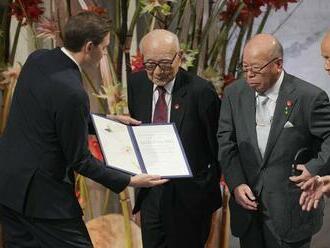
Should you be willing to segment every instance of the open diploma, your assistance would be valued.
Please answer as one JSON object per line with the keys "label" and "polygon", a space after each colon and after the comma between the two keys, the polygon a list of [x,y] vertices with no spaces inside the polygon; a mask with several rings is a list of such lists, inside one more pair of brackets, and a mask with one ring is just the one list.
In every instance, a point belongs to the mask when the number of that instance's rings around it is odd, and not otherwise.
{"label": "open diploma", "polygon": [[174,124],[170,123],[166,124],[152,124],[136,126],[128,126],[112,120],[92,114],[93,121],[104,158],[107,165],[113,168],[132,174],[139,174],[143,173],[162,176],[164,178],[187,177],[193,177]]}

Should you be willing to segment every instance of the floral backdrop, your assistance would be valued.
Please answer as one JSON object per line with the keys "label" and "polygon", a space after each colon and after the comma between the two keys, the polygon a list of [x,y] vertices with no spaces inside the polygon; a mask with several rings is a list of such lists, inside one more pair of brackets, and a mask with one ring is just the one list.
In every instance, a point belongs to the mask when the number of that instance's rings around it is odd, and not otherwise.
{"label": "floral backdrop", "polygon": [[[101,15],[107,15],[112,19],[111,40],[107,55],[103,57],[99,69],[83,68],[84,85],[89,94],[92,104],[92,111],[107,114],[127,114],[126,93],[126,78],[129,73],[143,70],[143,58],[137,47],[138,42],[143,35],[156,28],[162,28],[170,30],[178,35],[182,49],[184,53],[182,67],[212,81],[220,97],[224,87],[232,82],[241,75],[237,69],[241,62],[242,48],[248,39],[252,36],[263,31],[272,12],[281,11],[290,16],[288,6],[292,4],[300,4],[300,0],[184,0],[180,1],[148,0],[9,0],[0,2],[0,91],[2,95],[0,114],[0,135],[4,128],[10,105],[10,101],[20,69],[22,61],[18,61],[17,47],[23,30],[28,34],[32,44],[31,53],[34,49],[43,48],[51,48],[62,45],[62,31],[64,24],[68,17],[80,11],[91,11]],[[97,215],[106,213],[109,209],[110,199],[116,199],[117,205],[111,210],[122,212],[126,221],[126,235],[131,236],[128,221],[133,218],[130,214],[129,192],[125,192],[120,195],[120,201],[112,196],[111,192],[105,190],[105,196],[98,198],[100,212],[94,213],[90,191],[95,187],[78,174],[77,179],[77,195],[88,219],[93,218]],[[102,158],[95,138],[90,138],[90,147],[94,155]],[[132,243],[128,240],[128,247],[132,247]]]}

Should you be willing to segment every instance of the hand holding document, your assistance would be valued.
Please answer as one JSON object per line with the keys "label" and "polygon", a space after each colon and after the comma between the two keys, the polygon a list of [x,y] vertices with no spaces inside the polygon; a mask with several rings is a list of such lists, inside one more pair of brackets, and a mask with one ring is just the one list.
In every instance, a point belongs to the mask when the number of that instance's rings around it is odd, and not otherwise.
{"label": "hand holding document", "polygon": [[165,183],[169,181],[169,179],[163,179],[159,176],[144,174],[137,174],[139,175],[132,176],[130,181],[129,186],[136,187],[142,187],[147,188],[157,186]]}
{"label": "hand holding document", "polygon": [[103,154],[106,164],[111,167],[134,175],[144,173],[148,174],[159,175],[164,178],[187,177],[193,177],[174,124],[152,125],[128,126],[106,118],[93,114],[92,118]]}

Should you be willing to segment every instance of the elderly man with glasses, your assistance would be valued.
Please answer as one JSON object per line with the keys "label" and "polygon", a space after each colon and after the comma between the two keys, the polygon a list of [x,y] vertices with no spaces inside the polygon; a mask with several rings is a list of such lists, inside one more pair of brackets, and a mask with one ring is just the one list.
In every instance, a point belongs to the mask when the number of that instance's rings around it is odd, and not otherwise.
{"label": "elderly man with glasses", "polygon": [[134,212],[140,211],[141,215],[143,246],[147,248],[175,248],[179,247],[184,248],[203,248],[209,233],[211,216],[214,211],[221,206],[221,198],[219,186],[220,170],[217,160],[217,151],[218,147],[216,137],[220,105],[219,97],[211,83],[189,73],[180,68],[182,56],[177,36],[169,31],[158,29],[150,32],[143,38],[140,44],[140,49],[144,57],[144,71],[133,74],[128,80],[128,104],[131,117],[146,123],[163,123],[174,122],[176,127],[193,174],[193,178],[177,179],[172,179],[161,187],[157,187],[151,190],[142,188],[138,195]]}
{"label": "elderly man with glasses", "polygon": [[[243,62],[241,67],[244,77],[226,88],[220,115],[218,136],[219,146],[219,158],[226,181],[232,194],[230,202],[232,233],[240,238],[241,247],[246,248],[256,247],[271,248],[309,248],[311,237],[321,228],[323,213],[323,201],[317,209],[310,212],[303,212],[299,204],[299,199],[301,192],[299,186],[314,175],[329,162],[330,154],[330,108],[328,96],[325,92],[315,86],[289,74],[283,70],[283,47],[274,36],[267,34],[260,34],[253,37],[246,45],[243,51]],[[293,164],[297,164],[296,170],[291,169]]]}
{"label": "elderly man with glasses", "polygon": [[[330,197],[330,169],[329,167],[321,171],[315,176],[310,179],[301,186],[303,192],[300,199],[300,203],[302,207],[302,209],[306,211],[310,211],[318,207],[319,203],[321,202],[324,196]],[[321,55],[324,60],[324,69],[330,76],[330,31],[327,31],[322,40],[320,48]]]}

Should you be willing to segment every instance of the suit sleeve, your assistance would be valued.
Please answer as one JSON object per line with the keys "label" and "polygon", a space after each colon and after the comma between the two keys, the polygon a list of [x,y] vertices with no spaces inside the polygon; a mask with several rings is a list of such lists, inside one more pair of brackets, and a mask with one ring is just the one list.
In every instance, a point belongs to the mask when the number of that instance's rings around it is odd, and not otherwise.
{"label": "suit sleeve", "polygon": [[219,146],[219,161],[222,168],[225,179],[228,186],[231,192],[238,186],[246,183],[246,181],[239,156],[239,152],[237,143],[236,136],[235,124],[233,118],[233,113],[231,103],[226,90],[225,89],[224,97],[222,101],[221,112],[220,110],[219,126],[217,134]]}
{"label": "suit sleeve", "polygon": [[208,81],[207,87],[203,88],[202,92],[199,95],[199,114],[206,131],[208,141],[212,156],[212,165],[216,166],[217,168],[218,175],[221,176],[221,169],[218,162],[217,156],[218,148],[218,144],[216,136],[220,111],[221,102],[213,86]]}
{"label": "suit sleeve", "polygon": [[322,175],[330,173],[330,112],[330,105],[328,97],[326,93],[323,91],[315,97],[311,105],[311,111],[308,117],[309,129],[312,134],[313,135],[323,140],[320,151],[317,158],[310,161],[306,164],[306,167],[311,174],[314,175],[318,174]]}
{"label": "suit sleeve", "polygon": [[117,193],[121,192],[130,182],[130,176],[126,174],[116,171],[105,166],[103,163],[92,156],[88,148],[88,132],[89,110],[89,106],[88,95],[79,93],[69,95],[56,113],[56,131],[67,163],[66,164],[78,173],[95,181],[109,188]]}

